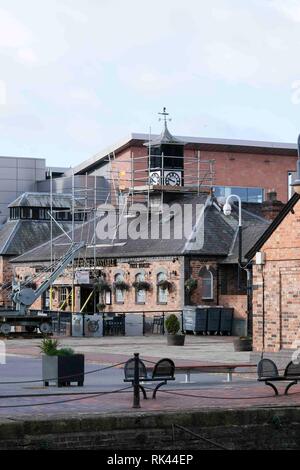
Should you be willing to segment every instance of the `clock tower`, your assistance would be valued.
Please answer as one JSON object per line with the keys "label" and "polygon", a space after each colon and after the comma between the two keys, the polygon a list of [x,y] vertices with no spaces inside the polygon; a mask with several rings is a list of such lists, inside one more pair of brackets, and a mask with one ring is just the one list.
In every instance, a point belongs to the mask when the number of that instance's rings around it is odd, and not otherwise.
{"label": "clock tower", "polygon": [[167,126],[168,114],[165,107],[163,110],[160,114],[161,116],[160,120],[163,120],[164,126],[162,133],[157,139],[150,141],[144,144],[148,147],[150,163],[149,168],[149,181],[150,185],[171,186],[169,187],[183,186],[184,182],[184,147],[185,143],[173,137],[169,131]]}

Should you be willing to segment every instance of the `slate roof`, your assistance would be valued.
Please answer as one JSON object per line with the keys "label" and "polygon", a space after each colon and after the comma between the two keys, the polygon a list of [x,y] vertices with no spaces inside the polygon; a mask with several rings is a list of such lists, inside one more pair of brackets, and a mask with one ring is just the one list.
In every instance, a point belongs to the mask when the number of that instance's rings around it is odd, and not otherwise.
{"label": "slate roof", "polygon": [[182,145],[182,147],[186,143],[176,138],[172,135],[168,129],[166,122],[163,130],[161,134],[157,137],[149,142],[149,141],[144,143],[145,146],[155,147],[159,146],[163,144]]}
{"label": "slate roof", "polygon": [[[270,226],[271,222],[267,220],[262,217],[257,215],[257,207],[254,207],[254,212],[244,209],[242,211],[242,253],[243,261],[245,261],[246,254],[256,242],[268,228]],[[238,232],[236,231],[227,257],[221,262],[227,264],[238,263],[238,255],[239,245]],[[238,210],[236,205],[234,204],[234,209],[237,215]],[[250,207],[247,204],[246,207]]]}
{"label": "slate roof", "polygon": [[[47,221],[19,219],[21,220],[9,220],[0,231],[0,255],[12,256],[16,256],[26,252],[34,247],[38,246],[50,239],[50,223]],[[59,236],[62,232],[56,224],[53,224],[53,236],[55,237]],[[67,231],[71,230],[71,223],[62,223],[62,227]]]}
{"label": "slate roof", "polygon": [[[42,207],[44,208],[51,207],[51,197],[50,193],[25,192],[21,195],[14,201],[8,206],[9,208],[16,207]],[[59,194],[56,193],[52,195],[52,204],[54,208],[71,208],[73,199],[71,194]],[[82,199],[75,198],[75,203],[76,207],[80,206],[84,206],[84,200]]]}
{"label": "slate roof", "polygon": [[[96,238],[96,256],[104,258],[127,258],[131,257],[197,255],[218,257],[225,262],[231,255],[231,262],[236,262],[235,253],[235,244],[238,222],[237,212],[233,209],[232,216],[226,217],[213,199],[205,193],[198,196],[183,194],[176,201],[182,208],[184,204],[190,203],[194,207],[198,204],[205,204],[204,217],[204,234],[203,245],[190,245],[189,240],[189,233],[176,240],[172,235],[170,239],[136,239],[123,239],[117,235],[112,245],[111,240],[100,240]],[[254,243],[259,235],[268,227],[269,223],[263,219],[247,211],[242,211],[245,225],[245,248]],[[86,248],[81,251],[80,256],[93,258],[94,252],[94,219],[79,226],[75,230],[75,241],[85,240],[87,244]],[[50,255],[50,243],[47,242],[14,259],[13,263],[21,263],[49,261]],[[55,258],[59,259],[66,251],[66,245],[70,242],[64,234],[53,240]],[[174,234],[174,225],[176,221],[176,216],[171,221],[171,234]],[[166,223],[164,214],[160,220],[160,228]],[[96,225],[102,219],[99,215],[95,221]],[[196,225],[196,216],[194,212],[193,225]],[[131,220],[126,220],[129,225]]]}

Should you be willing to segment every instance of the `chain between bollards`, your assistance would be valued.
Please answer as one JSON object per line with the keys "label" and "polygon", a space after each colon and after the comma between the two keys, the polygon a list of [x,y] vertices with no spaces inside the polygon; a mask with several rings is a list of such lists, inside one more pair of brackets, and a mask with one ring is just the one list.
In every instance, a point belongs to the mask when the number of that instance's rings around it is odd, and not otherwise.
{"label": "chain between bollards", "polygon": [[139,357],[139,353],[134,353],[134,373],[133,392],[133,408],[140,408],[140,395],[139,376],[139,361],[140,363]]}

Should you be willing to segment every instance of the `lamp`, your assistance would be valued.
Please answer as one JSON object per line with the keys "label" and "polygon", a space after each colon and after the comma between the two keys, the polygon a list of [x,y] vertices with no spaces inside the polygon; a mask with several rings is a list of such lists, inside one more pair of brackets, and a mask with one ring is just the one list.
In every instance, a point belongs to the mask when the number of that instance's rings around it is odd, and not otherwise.
{"label": "lamp", "polygon": [[[238,254],[238,263],[241,268],[242,262],[242,206],[241,199],[238,195],[232,194],[227,197],[227,198],[225,203],[223,207],[223,212],[225,216],[229,216],[231,214],[232,208],[230,202],[229,204],[230,199],[237,199],[239,207],[239,211],[238,232],[239,245]],[[299,181],[299,191],[300,189],[300,179]]]}
{"label": "lamp", "polygon": [[223,207],[223,211],[224,215],[229,216],[231,214],[232,208],[230,204],[228,203],[230,202],[226,202]]}
{"label": "lamp", "polygon": [[297,172],[296,179],[292,185],[291,185],[294,189],[294,191],[298,194],[300,194],[300,135],[299,133],[297,145],[298,147],[298,151],[297,168]]}

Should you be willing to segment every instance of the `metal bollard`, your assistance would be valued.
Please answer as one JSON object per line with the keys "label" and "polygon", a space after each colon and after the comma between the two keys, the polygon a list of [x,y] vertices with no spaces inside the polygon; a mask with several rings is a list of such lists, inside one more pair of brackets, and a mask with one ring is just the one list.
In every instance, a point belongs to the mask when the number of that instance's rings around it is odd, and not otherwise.
{"label": "metal bollard", "polygon": [[133,391],[133,408],[140,408],[140,396],[139,377],[139,353],[134,353],[134,372]]}

